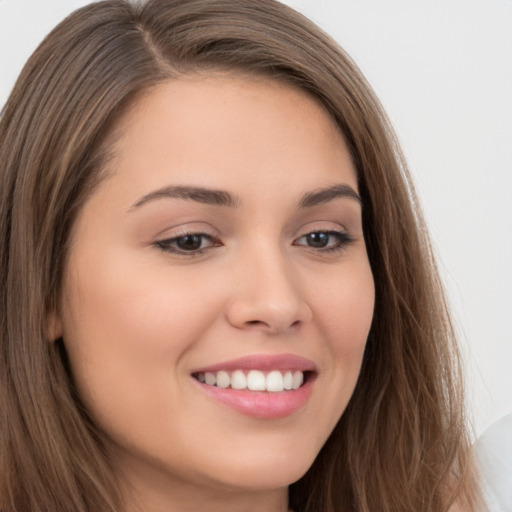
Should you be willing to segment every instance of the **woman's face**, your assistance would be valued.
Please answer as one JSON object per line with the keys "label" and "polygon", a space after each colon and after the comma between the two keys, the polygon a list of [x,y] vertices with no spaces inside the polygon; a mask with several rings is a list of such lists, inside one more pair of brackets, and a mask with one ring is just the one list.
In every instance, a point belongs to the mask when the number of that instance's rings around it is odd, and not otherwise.
{"label": "woman's face", "polygon": [[343,412],[356,384],[373,313],[374,286],[364,241],[356,174],[344,141],[326,112],[312,98],[292,88],[264,80],[214,75],[168,81],[152,89],[130,109],[119,124],[107,176],[86,202],[75,224],[54,335],[63,337],[78,391],[93,418],[111,440],[116,465],[136,488],[176,483],[178,488],[282,489],[305,474]]}

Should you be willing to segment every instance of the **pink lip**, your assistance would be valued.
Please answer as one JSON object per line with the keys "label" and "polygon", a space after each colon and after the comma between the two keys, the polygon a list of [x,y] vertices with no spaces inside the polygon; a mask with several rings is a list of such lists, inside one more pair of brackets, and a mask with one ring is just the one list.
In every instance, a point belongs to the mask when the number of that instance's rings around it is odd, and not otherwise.
{"label": "pink lip", "polygon": [[246,356],[196,369],[192,373],[198,373],[215,372],[223,370],[228,371],[257,369],[262,371],[281,370],[294,370],[316,372],[316,366],[311,360],[292,354],[280,354],[276,355],[262,354]]}
{"label": "pink lip", "polygon": [[282,354],[278,355],[252,355],[212,365],[195,370],[192,374],[209,372],[257,369],[262,371],[281,370],[297,370],[305,372],[312,372],[307,377],[305,382],[299,389],[280,392],[264,392],[246,390],[225,389],[205,384],[193,379],[198,387],[210,397],[240,413],[259,419],[279,419],[290,415],[302,408],[307,402],[311,394],[316,376],[316,366],[312,361],[292,354]]}
{"label": "pink lip", "polygon": [[299,389],[295,390],[274,393],[243,390],[225,389],[200,383],[199,381],[194,381],[207,395],[221,403],[243,414],[259,419],[277,419],[286,417],[297,411],[305,405],[311,394],[314,383],[314,379],[309,379]]}

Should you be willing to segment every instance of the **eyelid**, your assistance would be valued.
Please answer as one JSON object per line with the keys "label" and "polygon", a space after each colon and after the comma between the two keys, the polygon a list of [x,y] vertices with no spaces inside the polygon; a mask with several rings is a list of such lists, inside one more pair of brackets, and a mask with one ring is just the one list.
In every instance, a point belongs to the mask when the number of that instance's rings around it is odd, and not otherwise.
{"label": "eyelid", "polygon": [[[164,238],[160,238],[152,244],[164,252],[174,255],[189,257],[197,256],[203,253],[210,248],[219,247],[223,245],[218,238],[209,233],[191,229],[187,229]],[[177,243],[177,241],[188,236],[195,236],[203,238],[203,242],[205,238],[210,242],[208,246],[190,250],[185,250],[173,245],[173,243]]]}
{"label": "eyelid", "polygon": [[[311,229],[295,239],[293,245],[300,247],[304,247],[315,253],[321,254],[338,253],[346,250],[348,246],[353,244],[356,240],[346,229],[334,229]],[[306,243],[302,244],[297,242],[313,234],[321,234],[319,233],[338,238],[334,245],[333,244],[323,247],[317,247],[311,246]]]}
{"label": "eyelid", "polygon": [[[193,225],[185,225],[160,232],[163,233],[170,233],[166,236],[160,236],[151,244],[162,251],[172,255],[189,257],[198,256],[213,248],[223,246],[224,244],[218,235],[212,233],[209,229],[204,229],[204,223],[203,226]],[[322,253],[339,252],[345,250],[347,246],[355,242],[357,238],[352,236],[349,231],[336,222],[328,221],[306,223],[299,232],[300,236],[295,237],[292,242],[293,246],[306,248],[311,252],[320,254]],[[180,240],[186,237],[200,237],[199,245],[196,249],[192,240],[192,247],[180,247]],[[307,241],[307,237],[314,234],[323,234],[328,236],[328,240],[325,246],[319,245],[315,246],[315,242],[314,237]],[[210,226],[206,224],[206,228]]]}
{"label": "eyelid", "polygon": [[166,239],[166,240],[192,234],[202,234],[213,237],[217,236],[217,230],[212,227],[210,223],[202,221],[198,221],[189,219],[186,219],[179,222],[166,222],[166,226],[154,231],[152,235],[153,239]]}

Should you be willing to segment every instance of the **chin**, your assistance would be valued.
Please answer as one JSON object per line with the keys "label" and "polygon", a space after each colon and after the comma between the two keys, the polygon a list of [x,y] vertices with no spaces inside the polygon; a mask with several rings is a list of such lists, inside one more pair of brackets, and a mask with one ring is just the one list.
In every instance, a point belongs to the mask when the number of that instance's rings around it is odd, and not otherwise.
{"label": "chin", "polygon": [[302,448],[298,444],[293,452],[287,451],[268,453],[263,452],[256,458],[245,454],[235,458],[229,457],[230,461],[225,460],[217,466],[216,477],[221,479],[223,484],[229,487],[255,490],[274,489],[287,487],[303,477],[314,462],[316,454],[310,454],[300,453]]}

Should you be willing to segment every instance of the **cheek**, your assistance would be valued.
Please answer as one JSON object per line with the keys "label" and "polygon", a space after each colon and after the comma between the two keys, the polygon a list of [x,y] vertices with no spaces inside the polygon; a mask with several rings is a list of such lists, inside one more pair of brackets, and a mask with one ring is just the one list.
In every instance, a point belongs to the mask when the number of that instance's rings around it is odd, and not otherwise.
{"label": "cheek", "polygon": [[368,263],[363,260],[361,264],[356,265],[333,280],[328,288],[320,295],[317,303],[316,314],[318,325],[322,330],[321,334],[325,342],[330,355],[327,372],[332,377],[333,387],[338,390],[332,395],[333,401],[329,406],[335,413],[334,423],[339,419],[349,401],[358,379],[368,336],[373,317],[375,292],[373,277]]}
{"label": "cheek", "polygon": [[317,314],[321,319],[319,323],[324,330],[324,336],[329,342],[333,350],[345,352],[347,356],[354,351],[354,357],[359,357],[365,346],[373,317],[375,296],[374,281],[368,261],[362,260],[334,278],[327,289],[319,295]]}
{"label": "cheek", "polygon": [[180,361],[201,337],[203,331],[214,321],[217,311],[214,292],[196,282],[177,273],[170,276],[165,269],[142,265],[118,254],[106,259],[104,254],[101,263],[93,257],[76,258],[75,271],[70,271],[64,284],[63,308],[64,339],[74,378],[84,400],[91,407],[103,406],[105,410],[119,408],[121,399],[143,400],[148,389],[164,389],[175,374],[180,372]]}
{"label": "cheek", "polygon": [[200,309],[203,313],[203,317],[207,317],[211,294],[207,287],[200,287],[200,278],[191,281],[190,275],[183,276],[178,272],[170,273],[166,268],[156,268],[156,265],[143,265],[120,255],[108,259],[104,257],[95,265],[94,258],[78,261],[76,266],[79,270],[71,274],[65,285],[64,308],[65,318],[74,336],[81,333],[92,343],[99,337],[113,344],[127,345],[135,341],[143,350],[151,346],[155,348],[161,343],[163,348],[173,346],[168,341],[194,337],[194,330],[200,331],[201,325]]}

